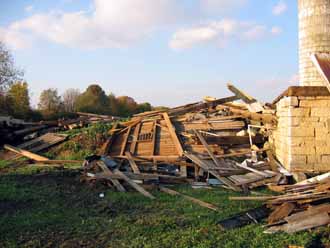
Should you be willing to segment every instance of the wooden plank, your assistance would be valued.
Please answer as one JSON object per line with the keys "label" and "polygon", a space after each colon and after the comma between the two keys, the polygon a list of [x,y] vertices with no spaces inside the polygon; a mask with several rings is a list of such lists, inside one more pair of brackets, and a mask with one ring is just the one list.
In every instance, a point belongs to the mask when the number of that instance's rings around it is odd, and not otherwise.
{"label": "wooden plank", "polygon": [[182,156],[183,154],[183,149],[175,131],[174,126],[173,126],[167,113],[163,113],[163,116],[167,126],[170,134],[172,138],[172,140],[175,146],[179,156]]}
{"label": "wooden plank", "polygon": [[237,166],[246,170],[250,171],[259,175],[268,178],[266,177],[271,177],[274,175],[270,175],[266,173],[259,171],[250,167],[249,166],[238,163],[236,163],[236,167]]}
{"label": "wooden plank", "polygon": [[184,155],[191,160],[197,165],[214,176],[226,185],[231,189],[235,191],[242,191],[241,188],[238,187],[225,177],[223,177],[213,170],[210,170],[208,165],[202,160],[200,159],[196,156],[192,154],[185,152]]}
{"label": "wooden plank", "polygon": [[198,138],[201,142],[205,148],[207,152],[214,162],[218,167],[222,167],[223,166],[223,162],[219,162],[221,161],[217,159],[209,147],[207,143],[203,137],[199,132],[194,129],[193,131]]}
{"label": "wooden plank", "polygon": [[48,158],[44,157],[28,151],[23,149],[18,148],[7,144],[3,147],[7,150],[14,152],[23,156],[39,162],[50,160]]}
{"label": "wooden plank", "polygon": [[296,206],[294,203],[286,202],[284,203],[278,207],[272,212],[268,218],[268,224],[272,224],[277,222],[281,220],[290,215],[295,208]]}
{"label": "wooden plank", "polygon": [[139,174],[141,173],[137,165],[132,156],[130,152],[125,152],[125,154],[134,173]]}
{"label": "wooden plank", "polygon": [[155,155],[156,144],[157,130],[157,120],[154,120],[152,134],[153,135],[152,138],[152,148],[150,152],[150,155],[153,155],[151,156]]}
{"label": "wooden plank", "polygon": [[129,126],[125,135],[125,137],[123,143],[121,144],[121,148],[120,155],[124,155],[125,150],[127,143],[131,130],[132,126]]}
{"label": "wooden plank", "polygon": [[326,172],[328,173],[325,173],[321,175],[316,176],[305,180],[297,183],[294,185],[302,185],[315,183],[319,183],[330,179],[330,172]]}
{"label": "wooden plank", "polygon": [[286,90],[271,103],[274,104],[275,104],[280,101],[283,97],[294,96],[304,96],[308,97],[319,96],[330,96],[330,92],[328,91],[327,87],[323,86],[291,86]]}
{"label": "wooden plank", "polygon": [[328,213],[326,212],[321,212],[311,215],[308,210],[303,212],[304,216],[300,219],[283,225],[271,227],[264,232],[269,233],[274,233],[279,231],[283,231],[291,234],[296,232],[305,230],[329,224],[330,222],[330,218]]}
{"label": "wooden plank", "polygon": [[38,162],[42,162],[44,164],[81,164],[84,162],[81,160],[46,160],[42,161],[36,161]]}
{"label": "wooden plank", "polygon": [[187,166],[180,166],[180,175],[183,177],[187,177]]}
{"label": "wooden plank", "polygon": [[120,170],[116,169],[112,172],[114,172],[114,174],[120,175],[122,178],[124,180],[131,186],[139,192],[145,196],[151,199],[155,199],[156,198],[152,195],[142,187],[137,184],[128,177],[123,173]]}
{"label": "wooden plank", "polygon": [[227,86],[228,89],[232,92],[238,97],[246,103],[249,104],[256,102],[257,102],[257,100],[251,96],[247,94],[241,90],[240,90],[233,85],[234,84],[228,83]]}
{"label": "wooden plank", "polygon": [[270,148],[270,146],[268,142],[267,142],[264,144],[264,148],[268,149],[266,150],[266,154],[268,158],[269,162],[269,166],[270,166],[272,171],[277,172],[279,172],[276,160],[273,154],[273,150],[269,149],[266,148]]}
{"label": "wooden plank", "polygon": [[200,206],[207,208],[214,211],[218,211],[219,209],[215,205],[208,203],[205,202],[198,199],[194,198],[190,196],[185,195],[174,190],[164,187],[160,187],[160,191],[161,191],[168,194],[175,196],[180,196],[187,200],[188,200],[199,205]]}
{"label": "wooden plank", "polygon": [[[98,161],[97,163],[98,165],[103,171],[106,176],[108,175],[109,176],[113,176],[114,174],[104,163],[103,161]],[[119,192],[126,192],[125,188],[124,188],[118,180],[119,179],[110,179],[110,180]]]}
{"label": "wooden plank", "polygon": [[138,137],[140,133],[141,126],[141,122],[139,122],[135,127],[133,135],[133,140],[130,146],[130,153],[134,155],[135,153]]}

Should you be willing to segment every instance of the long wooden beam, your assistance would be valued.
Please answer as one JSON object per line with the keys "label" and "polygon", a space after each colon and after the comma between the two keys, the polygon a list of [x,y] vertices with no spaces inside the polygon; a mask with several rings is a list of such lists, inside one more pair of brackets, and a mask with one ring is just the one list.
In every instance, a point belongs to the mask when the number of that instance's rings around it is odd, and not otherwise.
{"label": "long wooden beam", "polygon": [[156,198],[152,195],[142,187],[137,184],[118,169],[115,169],[113,172],[118,175],[122,177],[122,179],[128,183],[128,184],[134,188],[139,192],[145,196],[151,199],[155,199]]}
{"label": "long wooden beam", "polygon": [[7,150],[14,152],[23,156],[39,162],[46,161],[50,160],[49,159],[45,157],[39,155],[28,151],[23,149],[18,148],[7,144],[3,147]]}
{"label": "long wooden beam", "polygon": [[125,154],[134,173],[139,174],[141,173],[137,165],[130,152],[125,152]]}
{"label": "long wooden beam", "polygon": [[164,187],[160,187],[160,191],[161,191],[174,196],[180,196],[187,200],[188,200],[199,205],[200,206],[210,209],[214,211],[218,211],[219,209],[215,205],[208,203],[205,202],[198,199],[194,198],[190,196],[188,196],[174,190]]}
{"label": "long wooden beam", "polygon": [[179,140],[175,131],[175,129],[170,120],[169,116],[166,112],[162,114],[164,115],[163,116],[167,126],[173,142],[175,146],[179,156],[182,156],[184,151]]}

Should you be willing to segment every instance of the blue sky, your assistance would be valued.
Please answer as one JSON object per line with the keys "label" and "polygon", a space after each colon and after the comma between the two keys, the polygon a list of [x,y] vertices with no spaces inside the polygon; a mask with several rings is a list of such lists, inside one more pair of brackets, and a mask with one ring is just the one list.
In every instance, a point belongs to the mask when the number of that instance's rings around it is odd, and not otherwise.
{"label": "blue sky", "polygon": [[263,101],[270,101],[290,85],[297,84],[298,63],[297,2],[285,0],[146,0],[22,0],[1,0],[0,5],[2,12],[0,19],[0,37],[13,52],[17,64],[25,70],[25,77],[29,85],[34,106],[42,90],[50,87],[58,89],[61,93],[68,88],[78,88],[82,91],[91,83],[99,83],[107,93],[112,92],[118,95],[130,95],[139,102],[147,101],[155,105],[174,106],[200,100],[205,96],[221,97],[230,95],[226,88],[226,83],[230,81],[237,86]]}

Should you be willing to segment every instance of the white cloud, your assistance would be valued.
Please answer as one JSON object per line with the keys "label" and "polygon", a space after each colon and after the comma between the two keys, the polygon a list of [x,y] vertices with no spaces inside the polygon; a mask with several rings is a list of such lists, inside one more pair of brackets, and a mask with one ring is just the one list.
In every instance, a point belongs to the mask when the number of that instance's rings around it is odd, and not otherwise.
{"label": "white cloud", "polygon": [[274,35],[278,35],[282,33],[283,32],[282,28],[277,26],[273,26],[271,30],[271,33]]}
{"label": "white cloud", "polygon": [[247,0],[200,0],[200,3],[201,7],[204,11],[211,12],[225,12],[230,10],[233,9],[244,6],[247,2]]}
{"label": "white cloud", "polygon": [[174,34],[172,39],[169,44],[171,48],[176,49],[182,49],[189,48],[197,44],[208,42],[216,38],[218,34],[217,30],[213,29],[210,27],[195,27],[197,28],[185,29],[180,30]]}
{"label": "white cloud", "polygon": [[285,1],[284,0],[280,0],[273,8],[272,11],[273,15],[280,15],[286,12],[288,8],[288,7]]}
{"label": "white cloud", "polygon": [[231,19],[224,19],[220,21],[210,22],[201,25],[179,30],[173,34],[172,38],[169,43],[169,45],[171,48],[176,50],[187,49],[200,44],[214,43],[217,45],[224,46],[230,41],[240,40],[243,41],[255,41],[268,36],[272,33],[266,26],[257,24],[250,22],[243,22]]}
{"label": "white cloud", "polygon": [[25,12],[30,12],[35,8],[31,5],[29,5],[24,8]]}
{"label": "white cloud", "polygon": [[94,0],[93,11],[90,13],[82,11],[76,12],[52,12],[37,14],[11,24],[7,27],[0,30],[0,39],[4,40],[11,48],[17,49],[25,47],[20,43],[25,43],[26,38],[30,43],[32,39],[41,38],[57,43],[72,47],[93,48],[125,47],[138,41],[146,37],[153,31],[160,26],[166,24],[171,23],[176,15],[174,6],[176,0],[119,0]]}

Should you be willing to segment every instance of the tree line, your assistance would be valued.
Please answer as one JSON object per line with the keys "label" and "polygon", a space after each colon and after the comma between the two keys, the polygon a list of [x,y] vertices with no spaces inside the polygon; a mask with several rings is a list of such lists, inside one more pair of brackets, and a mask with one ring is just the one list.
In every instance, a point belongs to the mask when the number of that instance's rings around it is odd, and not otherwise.
{"label": "tree line", "polygon": [[24,80],[24,72],[15,67],[13,58],[11,54],[0,41],[0,114],[5,115],[9,115],[18,118],[34,120],[45,119],[54,119],[62,117],[67,117],[76,112],[84,112],[124,117],[128,117],[134,114],[152,110],[153,108],[149,102],[137,103],[132,97],[126,96],[120,96],[116,97],[113,93],[106,94],[104,90],[99,85],[95,84],[89,85],[83,93],[76,89],[67,89],[61,96],[57,89],[51,88],[42,91],[40,95],[37,109],[31,109],[28,84]]}

